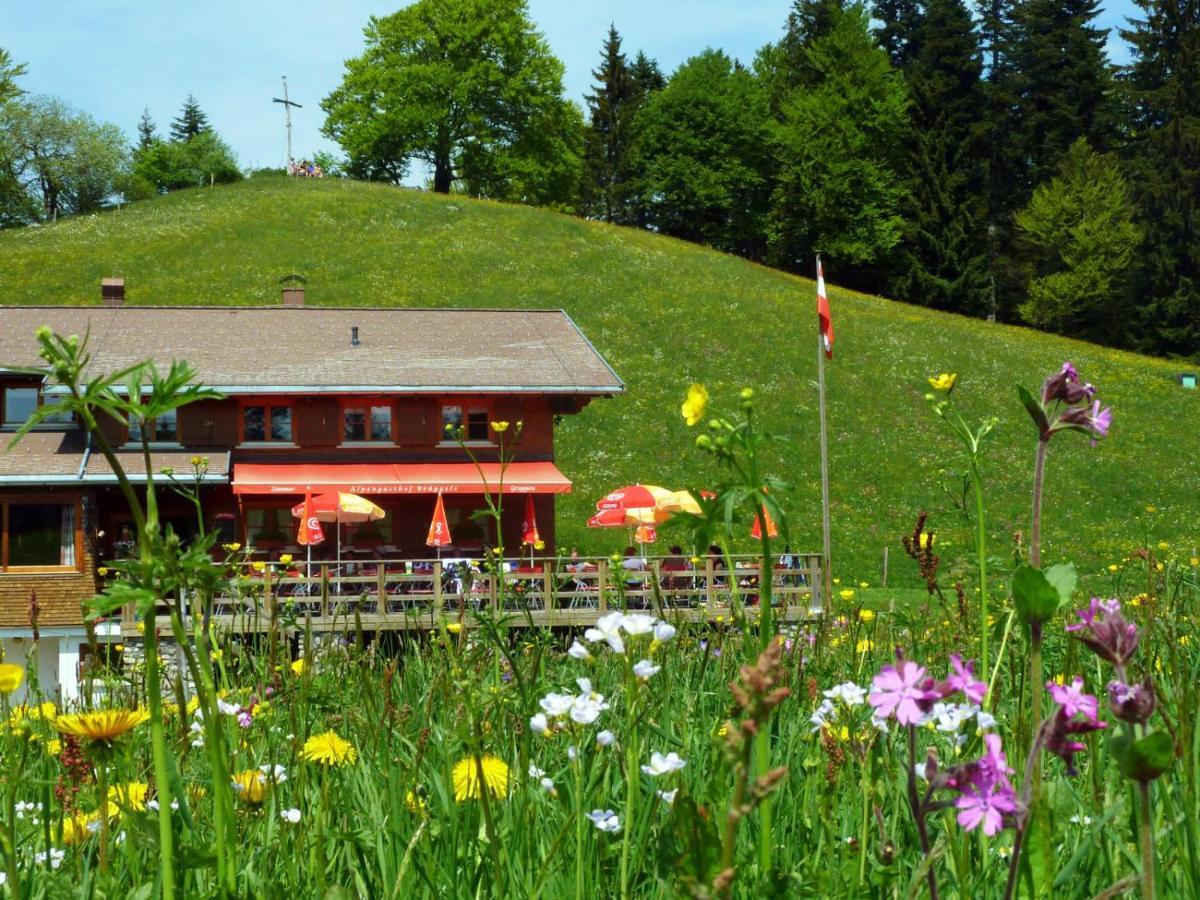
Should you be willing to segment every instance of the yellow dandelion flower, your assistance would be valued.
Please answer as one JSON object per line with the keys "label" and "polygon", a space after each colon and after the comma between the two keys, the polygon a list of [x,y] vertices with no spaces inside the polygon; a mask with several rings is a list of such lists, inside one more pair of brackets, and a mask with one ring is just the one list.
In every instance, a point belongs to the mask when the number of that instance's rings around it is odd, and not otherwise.
{"label": "yellow dandelion flower", "polygon": [[856,652],[861,655],[874,649],[874,641],[865,638],[859,640],[856,645]]}
{"label": "yellow dandelion flower", "polygon": [[61,843],[66,846],[76,846],[83,843],[94,833],[98,819],[95,813],[79,814],[70,817],[64,818],[61,833]]}
{"label": "yellow dandelion flower", "polygon": [[1137,595],[1129,600],[1129,605],[1133,607],[1139,607],[1142,603],[1142,595]]}
{"label": "yellow dandelion flower", "polygon": [[482,768],[483,782],[490,796],[497,797],[507,794],[509,782],[509,768],[504,761],[491,754],[485,754],[479,757],[466,757],[456,763],[452,772],[452,778],[456,803],[481,797],[481,788],[479,777]]}
{"label": "yellow dandelion flower", "polygon": [[114,741],[149,719],[149,712],[145,710],[112,709],[57,716],[53,725],[57,731],[85,739],[94,743],[110,744]]}
{"label": "yellow dandelion flower", "polygon": [[25,675],[25,671],[23,667],[19,665],[10,663],[0,663],[0,694],[9,694],[17,690],[23,682]]}
{"label": "yellow dandelion flower", "polygon": [[53,757],[56,757],[60,755],[62,748],[61,740],[55,739],[51,739],[46,742],[45,747],[47,754]]}
{"label": "yellow dandelion flower", "polygon": [[1116,564],[1110,564],[1107,568],[1110,573],[1115,573],[1119,571],[1119,566]]}
{"label": "yellow dandelion flower", "polygon": [[302,759],[328,766],[341,766],[355,762],[357,758],[357,751],[353,745],[330,729],[322,734],[315,735],[308,738],[300,754]]}
{"label": "yellow dandelion flower", "polygon": [[1165,551],[1170,549],[1170,544],[1166,541],[1161,541],[1156,545],[1160,551]]}
{"label": "yellow dandelion flower", "polygon": [[703,384],[694,383],[689,386],[685,400],[681,407],[681,412],[687,426],[695,426],[704,416],[709,400],[709,394]]}
{"label": "yellow dandelion flower", "polygon": [[242,802],[256,806],[262,804],[269,792],[270,784],[265,774],[257,769],[249,769],[237,773],[232,776],[232,786],[235,794]]}
{"label": "yellow dandelion flower", "polygon": [[1155,562],[1155,569],[1160,572],[1164,570],[1164,564],[1161,562]]}
{"label": "yellow dandelion flower", "polygon": [[189,716],[194,714],[199,707],[199,699],[197,695],[194,695],[188,699],[186,706],[186,711]]}
{"label": "yellow dandelion flower", "polygon": [[855,595],[855,591],[852,589],[842,589],[839,594],[842,600],[849,601],[853,599]]}
{"label": "yellow dandelion flower", "polygon": [[858,614],[861,621],[865,623],[869,623],[875,619],[876,613],[870,609],[861,609]]}
{"label": "yellow dandelion flower", "polygon": [[207,789],[200,784],[190,783],[185,788],[185,792],[189,806],[194,808],[200,804],[207,794]]}
{"label": "yellow dandelion flower", "polygon": [[504,433],[509,427],[509,422],[501,420],[502,421],[495,421],[490,423],[493,430],[498,433]]}
{"label": "yellow dandelion flower", "polygon": [[1191,637],[1188,635],[1181,635],[1178,639],[1178,644],[1181,646],[1186,647],[1190,646],[1191,642]]}
{"label": "yellow dandelion flower", "polygon": [[305,672],[307,668],[307,664],[305,658],[301,657],[293,661],[290,665],[291,671],[298,676],[302,676]]}
{"label": "yellow dandelion flower", "polygon": [[951,391],[955,384],[957,377],[957,373],[941,373],[937,375],[929,377],[928,381],[931,387],[936,391],[947,392]]}
{"label": "yellow dandelion flower", "polygon": [[114,785],[108,788],[108,807],[107,811],[110,817],[118,815],[124,811],[141,812],[145,810],[148,792],[148,784],[140,782],[130,782],[124,784]]}
{"label": "yellow dandelion flower", "polygon": [[410,789],[406,794],[405,802],[408,810],[415,815],[423,815],[427,809],[427,803],[425,799]]}

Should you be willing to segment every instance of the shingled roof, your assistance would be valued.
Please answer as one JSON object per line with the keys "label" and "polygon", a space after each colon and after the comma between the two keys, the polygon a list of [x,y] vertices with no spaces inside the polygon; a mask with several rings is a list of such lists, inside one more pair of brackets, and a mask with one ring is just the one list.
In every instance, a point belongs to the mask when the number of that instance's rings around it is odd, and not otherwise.
{"label": "shingled roof", "polygon": [[[563,310],[538,310],[274,307],[0,307],[0,367],[40,366],[33,334],[43,324],[62,334],[87,334],[95,372],[113,371],[149,358],[161,363],[183,359],[194,365],[205,384],[228,393],[268,393],[372,391],[406,393],[482,392],[605,395],[624,391],[623,383]],[[357,328],[358,345],[352,345],[351,328]]]}

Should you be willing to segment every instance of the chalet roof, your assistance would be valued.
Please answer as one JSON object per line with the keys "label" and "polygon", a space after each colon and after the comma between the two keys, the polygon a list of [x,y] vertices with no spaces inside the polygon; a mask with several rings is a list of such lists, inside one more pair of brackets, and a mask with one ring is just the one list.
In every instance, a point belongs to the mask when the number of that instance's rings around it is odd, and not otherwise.
{"label": "chalet roof", "polygon": [[[95,372],[112,372],[150,357],[160,364],[183,359],[194,365],[205,384],[228,393],[398,392],[531,393],[602,395],[623,392],[624,384],[563,310],[537,310],[279,307],[0,307],[0,367],[39,367],[34,331],[43,324],[62,334],[87,334]],[[351,328],[357,328],[358,345],[352,345]]]}
{"label": "chalet roof", "polygon": [[[14,436],[12,432],[0,433],[0,486],[62,486],[92,484],[116,484],[116,477],[104,456],[98,451],[86,446],[84,434],[78,429],[52,431],[31,431],[11,450],[8,446]],[[171,468],[180,482],[191,483],[197,473],[191,460],[196,456],[208,461],[200,474],[204,482],[227,482],[230,470],[230,455],[228,451],[218,452],[178,448],[174,449],[152,449],[151,454],[151,469],[157,476],[163,468]],[[146,481],[145,459],[140,450],[116,450],[117,458],[133,483]]]}

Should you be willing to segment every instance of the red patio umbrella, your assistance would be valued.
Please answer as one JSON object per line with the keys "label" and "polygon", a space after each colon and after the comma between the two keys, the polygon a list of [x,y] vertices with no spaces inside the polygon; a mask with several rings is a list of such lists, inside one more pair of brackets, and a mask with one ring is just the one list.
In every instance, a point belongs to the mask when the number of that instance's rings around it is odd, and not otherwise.
{"label": "red patio umbrella", "polygon": [[[773,538],[778,537],[778,530],[776,525],[768,511],[764,507],[763,512],[766,522],[768,537]],[[751,532],[751,537],[761,540],[762,534],[759,517],[756,513]]]}
{"label": "red patio umbrella", "polygon": [[527,496],[524,518],[522,524],[522,544],[530,546],[530,555],[531,567],[533,563],[535,546],[540,540],[532,493]]}
{"label": "red patio umbrella", "polygon": [[426,542],[427,546],[436,547],[440,555],[440,547],[451,545],[452,539],[444,508],[442,493],[438,492],[437,499]]}
{"label": "red patio umbrella", "polygon": [[619,488],[609,493],[597,503],[597,510],[624,509],[653,509],[670,501],[673,497],[673,492],[659,486],[637,484]]}

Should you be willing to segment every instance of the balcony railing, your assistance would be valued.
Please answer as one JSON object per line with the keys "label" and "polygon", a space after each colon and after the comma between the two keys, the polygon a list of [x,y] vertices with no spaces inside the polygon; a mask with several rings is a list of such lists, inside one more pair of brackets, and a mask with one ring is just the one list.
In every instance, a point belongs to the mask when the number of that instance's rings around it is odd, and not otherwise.
{"label": "balcony railing", "polygon": [[[632,570],[607,558],[587,558],[572,566],[560,558],[511,563],[502,577],[469,565],[441,560],[380,560],[367,563],[313,563],[309,572],[304,564],[248,564],[237,569],[228,590],[213,598],[211,617],[216,627],[243,633],[263,632],[273,628],[311,628],[317,631],[340,630],[352,626],[368,630],[421,630],[436,627],[439,621],[469,619],[470,612],[501,612],[510,626],[566,627],[590,624],[613,609],[644,610],[679,620],[714,621],[728,615],[736,605],[753,608],[758,605],[763,568],[758,556],[734,556],[729,570],[721,559],[705,558],[694,564],[650,557],[644,570]],[[790,563],[770,566],[772,607],[782,621],[798,621],[820,614],[824,606],[819,553],[790,554]],[[137,628],[132,610],[125,610],[123,628],[130,634]],[[170,629],[165,606],[159,610],[160,629]]]}

